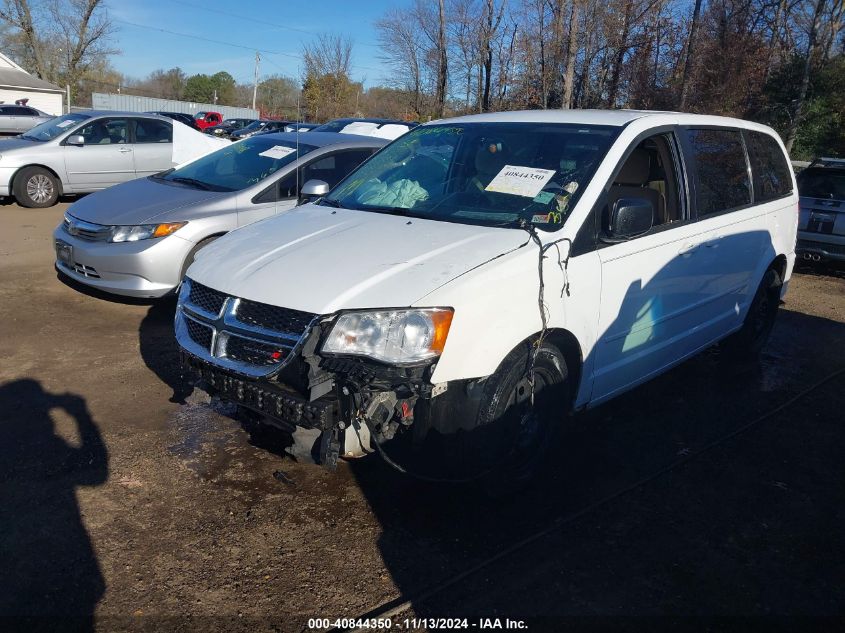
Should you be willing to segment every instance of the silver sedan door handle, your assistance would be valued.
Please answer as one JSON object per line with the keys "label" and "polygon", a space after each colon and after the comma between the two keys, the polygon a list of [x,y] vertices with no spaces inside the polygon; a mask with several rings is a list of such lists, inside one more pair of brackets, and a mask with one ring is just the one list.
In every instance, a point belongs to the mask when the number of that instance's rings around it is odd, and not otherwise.
{"label": "silver sedan door handle", "polygon": [[132,150],[131,148],[125,147],[121,147],[120,149],[119,147],[119,152],[124,153],[131,152]]}

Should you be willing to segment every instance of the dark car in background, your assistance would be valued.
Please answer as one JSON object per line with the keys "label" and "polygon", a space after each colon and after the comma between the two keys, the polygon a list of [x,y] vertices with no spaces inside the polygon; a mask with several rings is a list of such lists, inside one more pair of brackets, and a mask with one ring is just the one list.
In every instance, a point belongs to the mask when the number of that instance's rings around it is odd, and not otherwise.
{"label": "dark car in background", "polygon": [[229,137],[233,140],[239,140],[259,134],[263,134],[275,132],[284,132],[286,126],[292,123],[289,121],[258,120],[243,128],[232,133]]}
{"label": "dark car in background", "polygon": [[209,134],[223,138],[229,138],[232,133],[245,127],[255,122],[257,119],[241,118],[229,118],[224,120],[221,124],[215,126],[204,128],[204,133]]}
{"label": "dark car in background", "polygon": [[800,212],[796,253],[805,260],[817,261],[830,260],[845,261],[845,159],[831,158],[820,158],[815,160],[797,176]]}
{"label": "dark car in background", "polygon": [[150,111],[146,114],[155,114],[166,117],[184,124],[193,129],[198,131],[202,131],[192,115],[184,113],[164,111]]}

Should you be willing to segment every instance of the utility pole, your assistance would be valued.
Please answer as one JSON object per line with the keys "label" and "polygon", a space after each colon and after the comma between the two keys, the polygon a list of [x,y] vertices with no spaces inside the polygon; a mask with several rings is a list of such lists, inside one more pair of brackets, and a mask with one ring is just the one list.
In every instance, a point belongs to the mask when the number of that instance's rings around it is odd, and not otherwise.
{"label": "utility pole", "polygon": [[216,106],[218,100],[218,96],[217,89],[214,89],[213,96],[213,102]]}
{"label": "utility pole", "polygon": [[260,57],[259,52],[256,52],[255,57],[254,85],[252,105],[252,109],[256,110],[257,91],[259,75],[259,67]]}

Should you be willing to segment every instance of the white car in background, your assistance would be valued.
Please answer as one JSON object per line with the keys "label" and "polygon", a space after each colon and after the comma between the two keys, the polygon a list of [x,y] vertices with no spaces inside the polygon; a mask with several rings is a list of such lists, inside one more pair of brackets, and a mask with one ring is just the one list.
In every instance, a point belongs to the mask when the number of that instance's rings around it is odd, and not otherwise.
{"label": "white car in background", "polygon": [[309,131],[333,132],[366,136],[373,136],[393,140],[417,126],[417,123],[398,120],[371,118],[343,118],[334,120],[313,128]]}
{"label": "white car in background", "polygon": [[35,208],[51,207],[62,194],[88,193],[137,178],[154,174],[193,159],[227,144],[224,140],[205,135],[163,116],[133,112],[87,111],[57,117],[36,126],[18,137],[0,141],[0,197],[12,195],[21,206]]}
{"label": "white car in background", "polygon": [[0,135],[17,135],[25,132],[33,127],[53,118],[53,115],[48,114],[32,107],[18,105],[0,104]]}

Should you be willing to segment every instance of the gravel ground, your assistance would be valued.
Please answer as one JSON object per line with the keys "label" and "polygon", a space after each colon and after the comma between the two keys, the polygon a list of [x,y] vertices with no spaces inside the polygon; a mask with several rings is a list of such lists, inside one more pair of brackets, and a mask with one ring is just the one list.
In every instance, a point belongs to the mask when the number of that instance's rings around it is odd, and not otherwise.
{"label": "gravel ground", "polygon": [[[827,628],[845,626],[845,468],[845,374],[735,435],[726,438],[845,365],[845,275],[841,270],[809,269],[795,275],[770,343],[759,366],[729,369],[710,351],[607,405],[570,418],[552,463],[539,484],[516,498],[492,503],[463,488],[433,488],[401,477],[374,458],[343,464],[333,474],[291,456],[280,433],[248,429],[181,383],[172,334],[173,303],[123,303],[83,294],[59,280],[54,272],[51,233],[67,204],[43,211],[0,205],[0,611],[0,628],[159,629],[303,631],[312,617],[341,618],[398,607],[394,620],[456,616],[529,618],[530,630],[628,629],[689,627],[746,630],[748,623]],[[449,578],[546,528],[547,532],[513,553],[432,594]]]}

